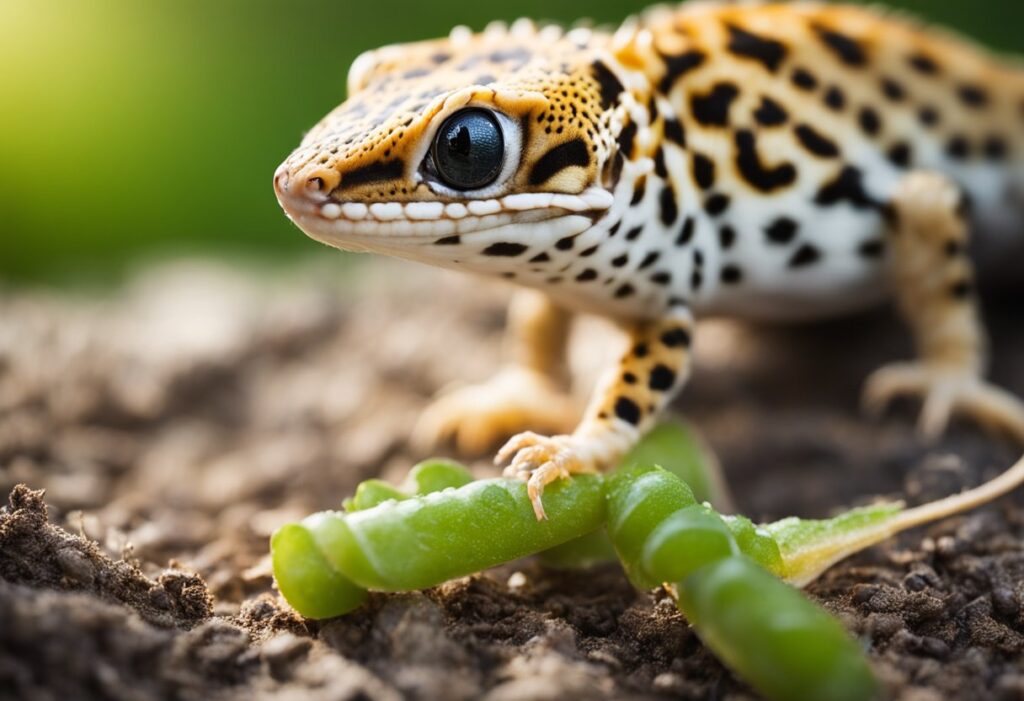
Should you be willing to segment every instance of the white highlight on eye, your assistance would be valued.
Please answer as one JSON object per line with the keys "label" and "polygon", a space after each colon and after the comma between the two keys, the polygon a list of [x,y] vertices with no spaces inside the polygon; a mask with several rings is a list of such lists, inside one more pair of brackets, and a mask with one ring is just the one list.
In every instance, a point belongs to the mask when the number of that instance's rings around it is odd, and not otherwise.
{"label": "white highlight on eye", "polygon": [[359,220],[363,219],[368,215],[369,209],[367,205],[363,203],[345,203],[342,207],[342,214],[348,219],[355,220]]}
{"label": "white highlight on eye", "polygon": [[483,216],[496,213],[501,211],[502,207],[497,200],[491,199],[486,200],[471,200],[466,203],[467,208],[470,213],[476,216]]}

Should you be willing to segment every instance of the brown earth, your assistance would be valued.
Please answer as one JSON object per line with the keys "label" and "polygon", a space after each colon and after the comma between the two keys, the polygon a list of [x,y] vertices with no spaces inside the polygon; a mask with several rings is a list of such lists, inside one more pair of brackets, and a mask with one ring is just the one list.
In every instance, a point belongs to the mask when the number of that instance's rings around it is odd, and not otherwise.
{"label": "brown earth", "polygon": [[[367,607],[347,617],[318,623],[294,615],[272,589],[266,539],[277,525],[338,504],[362,478],[378,475],[397,480],[421,455],[405,443],[413,422],[433,392],[453,380],[483,379],[498,366],[504,289],[405,266],[382,264],[360,269],[302,270],[285,277],[183,264],[149,270],[108,298],[68,293],[15,291],[0,298],[0,490],[10,501],[0,513],[0,697],[28,699],[361,699],[755,698],[706,652],[663,592],[634,592],[614,564],[588,572],[556,572],[528,559],[421,593],[373,597]],[[1015,450],[959,424],[940,445],[927,448],[914,439],[910,406],[875,424],[857,413],[857,390],[869,369],[910,353],[904,332],[886,313],[812,327],[766,332],[711,321],[700,328],[696,377],[681,405],[717,450],[741,511],[757,519],[821,515],[883,495],[918,503],[980,482],[1010,464]],[[911,701],[1024,698],[1024,501],[1017,495],[973,513],[907,534],[836,567],[808,590],[860,639],[890,697]],[[996,351],[994,375],[1000,383],[1024,394],[1024,327],[1018,307],[1008,304],[987,310]],[[616,345],[600,324],[579,327],[573,358],[585,378]]]}

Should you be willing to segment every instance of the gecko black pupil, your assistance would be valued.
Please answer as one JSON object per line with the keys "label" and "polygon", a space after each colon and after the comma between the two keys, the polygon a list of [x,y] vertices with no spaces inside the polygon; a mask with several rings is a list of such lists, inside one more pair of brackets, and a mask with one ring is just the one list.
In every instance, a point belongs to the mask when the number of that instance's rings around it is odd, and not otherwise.
{"label": "gecko black pupil", "polygon": [[493,182],[500,173],[504,159],[504,141],[501,129],[495,117],[491,112],[481,109],[465,109],[449,117],[444,123],[435,138],[432,151],[435,168],[445,184],[455,189],[466,190],[483,187]]}

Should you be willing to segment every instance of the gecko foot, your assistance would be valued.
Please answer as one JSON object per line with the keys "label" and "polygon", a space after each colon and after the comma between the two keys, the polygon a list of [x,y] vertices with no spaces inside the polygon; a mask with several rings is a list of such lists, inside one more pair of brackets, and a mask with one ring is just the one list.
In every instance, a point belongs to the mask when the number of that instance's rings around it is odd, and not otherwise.
{"label": "gecko foot", "polygon": [[865,384],[864,405],[869,414],[880,415],[894,398],[904,396],[922,397],[924,403],[919,423],[919,430],[927,439],[934,440],[944,432],[953,413],[958,412],[969,416],[987,430],[1009,433],[1016,441],[1024,443],[1024,404],[1014,395],[987,382],[970,372],[920,363],[902,363],[885,366],[873,373]]}
{"label": "gecko foot", "polygon": [[538,520],[546,519],[541,497],[545,486],[556,480],[568,478],[573,474],[594,473],[598,470],[597,462],[584,447],[580,438],[570,435],[543,436],[532,432],[526,432],[517,435],[507,442],[498,453],[495,459],[495,464],[502,464],[511,458],[511,462],[504,471],[505,476],[527,480],[528,493]]}
{"label": "gecko foot", "polygon": [[436,399],[423,413],[413,431],[413,445],[425,450],[451,439],[461,453],[472,455],[482,454],[500,441],[528,427],[556,433],[570,429],[578,417],[578,409],[571,398],[558,392],[553,382],[543,375],[527,368],[507,367],[485,383],[458,388]]}

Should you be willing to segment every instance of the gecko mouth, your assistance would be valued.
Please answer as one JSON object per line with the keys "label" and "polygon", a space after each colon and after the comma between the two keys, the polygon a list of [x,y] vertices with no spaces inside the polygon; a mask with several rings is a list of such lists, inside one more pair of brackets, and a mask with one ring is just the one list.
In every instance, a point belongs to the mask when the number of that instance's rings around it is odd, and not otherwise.
{"label": "gecko mouth", "polygon": [[280,204],[291,220],[311,237],[334,246],[361,239],[415,240],[431,242],[438,238],[490,231],[509,225],[542,222],[574,215],[592,218],[607,211],[613,204],[613,195],[603,188],[591,187],[577,195],[558,193],[522,193],[487,199],[467,200],[463,202],[339,202],[318,193],[290,191],[286,174],[279,173],[275,179],[275,190]]}

